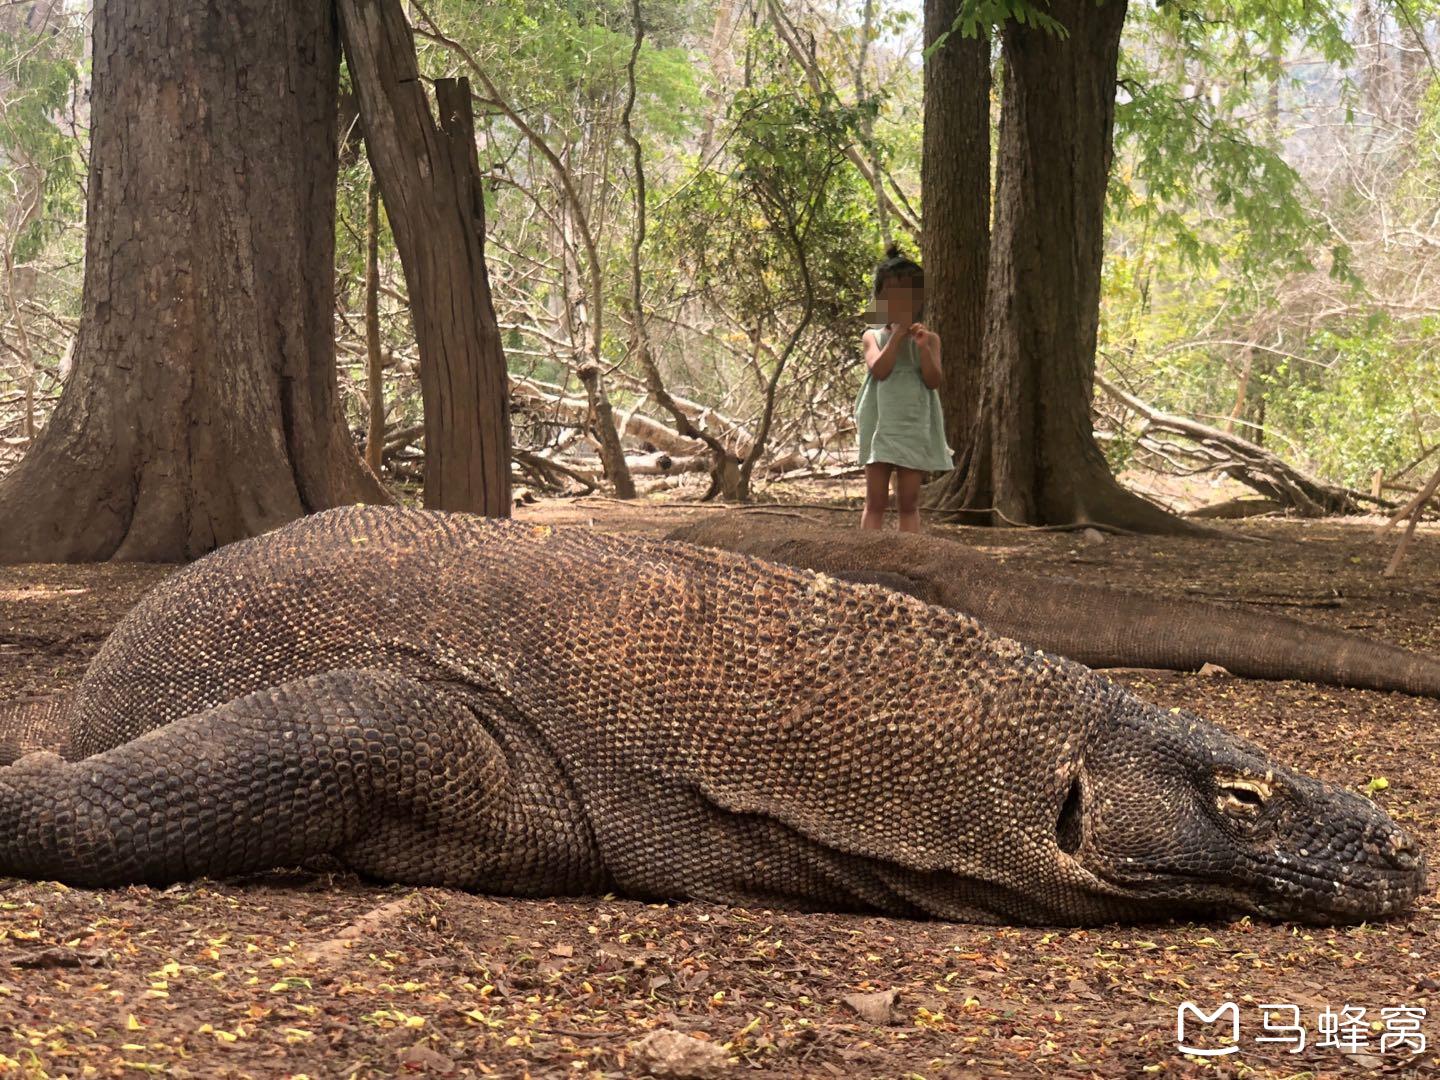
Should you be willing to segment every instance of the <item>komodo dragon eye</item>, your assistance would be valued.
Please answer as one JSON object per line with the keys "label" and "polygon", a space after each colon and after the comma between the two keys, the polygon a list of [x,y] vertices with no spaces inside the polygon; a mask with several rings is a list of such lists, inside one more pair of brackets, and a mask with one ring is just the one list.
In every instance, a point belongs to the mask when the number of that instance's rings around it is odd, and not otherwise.
{"label": "komodo dragon eye", "polygon": [[1252,822],[1265,807],[1273,792],[1272,785],[1262,779],[1240,778],[1230,778],[1219,782],[1216,800],[1218,809],[1229,818]]}

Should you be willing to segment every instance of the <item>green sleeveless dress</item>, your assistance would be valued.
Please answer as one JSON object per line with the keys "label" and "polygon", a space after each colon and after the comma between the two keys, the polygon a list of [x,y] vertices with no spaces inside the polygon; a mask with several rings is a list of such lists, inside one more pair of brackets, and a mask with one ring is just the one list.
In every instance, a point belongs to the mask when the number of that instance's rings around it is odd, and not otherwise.
{"label": "green sleeveless dress", "polygon": [[[925,385],[922,377],[918,347],[912,338],[904,342],[891,372],[884,380],[877,380],[868,370],[856,401],[855,414],[859,443],[859,464],[882,463],[924,471],[948,471],[952,466],[952,452],[946,441],[943,417],[938,392]],[[883,350],[892,332],[887,327],[876,332],[877,343]]]}

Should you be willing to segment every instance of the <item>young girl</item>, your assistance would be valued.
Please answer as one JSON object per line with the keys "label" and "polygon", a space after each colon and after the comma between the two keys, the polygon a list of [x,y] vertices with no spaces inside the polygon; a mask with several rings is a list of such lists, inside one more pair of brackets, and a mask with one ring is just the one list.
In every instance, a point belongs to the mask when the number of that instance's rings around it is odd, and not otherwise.
{"label": "young girl", "polygon": [[920,323],[923,305],[923,272],[917,263],[901,255],[897,245],[891,244],[874,277],[875,310],[888,322],[882,330],[867,330],[862,339],[867,373],[855,406],[860,458],[866,474],[866,496],[861,528],[882,529],[889,500],[890,477],[895,474],[900,530],[920,532],[918,501],[922,472],[950,470],[953,455],[946,441],[938,389],[941,377],[939,337]]}

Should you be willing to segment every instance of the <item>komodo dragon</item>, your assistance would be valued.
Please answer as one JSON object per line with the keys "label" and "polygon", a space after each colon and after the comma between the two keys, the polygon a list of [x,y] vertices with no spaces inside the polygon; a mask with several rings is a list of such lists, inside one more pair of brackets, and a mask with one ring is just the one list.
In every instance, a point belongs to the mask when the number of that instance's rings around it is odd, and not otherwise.
{"label": "komodo dragon", "polygon": [[1076,924],[1241,912],[1319,922],[1378,918],[1406,910],[1425,885],[1425,860],[1414,842],[1371,801],[1279,766],[1264,750],[1184,711],[1155,708],[1079,665],[989,634],[970,618],[895,592],[679,543],[414,510],[358,507],[328,511],[202,558],[156,587],[121,621],[60,711],[70,727],[70,761],[42,751],[0,770],[0,874],[99,886],[240,874],[329,854],[370,877],[524,895],[601,893],[994,922]]}
{"label": "komodo dragon", "polygon": [[678,527],[668,538],[748,554],[759,558],[889,587],[969,614],[993,632],[1093,667],[1136,667],[1196,670],[1208,661],[1244,678],[1288,679],[1440,697],[1440,660],[1362,637],[1270,613],[1238,610],[1204,602],[1133,593],[1064,579],[1043,577],[1010,569],[959,542],[938,535],[823,527],[807,523],[758,519],[754,513],[728,513]]}

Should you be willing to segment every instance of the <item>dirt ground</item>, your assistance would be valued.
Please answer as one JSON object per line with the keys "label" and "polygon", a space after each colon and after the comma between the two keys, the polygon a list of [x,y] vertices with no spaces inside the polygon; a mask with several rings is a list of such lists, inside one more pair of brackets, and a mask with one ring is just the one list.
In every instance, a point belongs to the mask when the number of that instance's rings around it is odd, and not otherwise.
{"label": "dirt ground", "polygon": [[[665,1073],[635,1042],[653,1030],[676,1030],[708,1043],[716,1075],[735,1077],[1239,1077],[1440,1076],[1440,902],[1436,881],[1412,916],[1383,924],[1321,929],[1243,920],[1086,929],[1005,928],[604,899],[519,901],[442,890],[377,886],[319,867],[220,883],[99,891],[0,880],[0,1076],[386,1077],[395,1076],[612,1077]],[[1440,653],[1440,529],[1423,529],[1401,578],[1380,578],[1392,542],[1373,539],[1374,521],[1258,521],[1225,527],[1235,541],[1110,537],[1096,544],[1069,532],[954,530],[1012,566],[1147,591],[1257,605]],[[1353,789],[1377,788],[1375,797],[1440,859],[1440,700],[1191,674],[1125,671],[1113,676],[1164,705],[1184,705],[1272,748],[1280,759]],[[110,627],[169,567],[0,567],[0,699],[63,689],[76,681]],[[523,506],[521,518],[621,530],[660,530],[713,510],[651,501],[637,507],[593,498]],[[1234,1001],[1242,1027],[1238,1054],[1207,1058],[1177,1051],[1177,1008],[1187,1001],[1207,1012]],[[1307,1043],[1263,1042],[1265,1005],[1296,1005]],[[797,490],[798,506],[754,509],[850,523],[857,512],[819,509],[834,490]],[[1324,1010],[1339,1016],[1338,1045],[1324,1045]],[[1198,1035],[1192,1016],[1190,1042],[1216,1050],[1215,1027]],[[1296,1023],[1288,1009],[1269,1011],[1274,1028]],[[1404,1025],[1415,1016],[1425,1050]]]}

